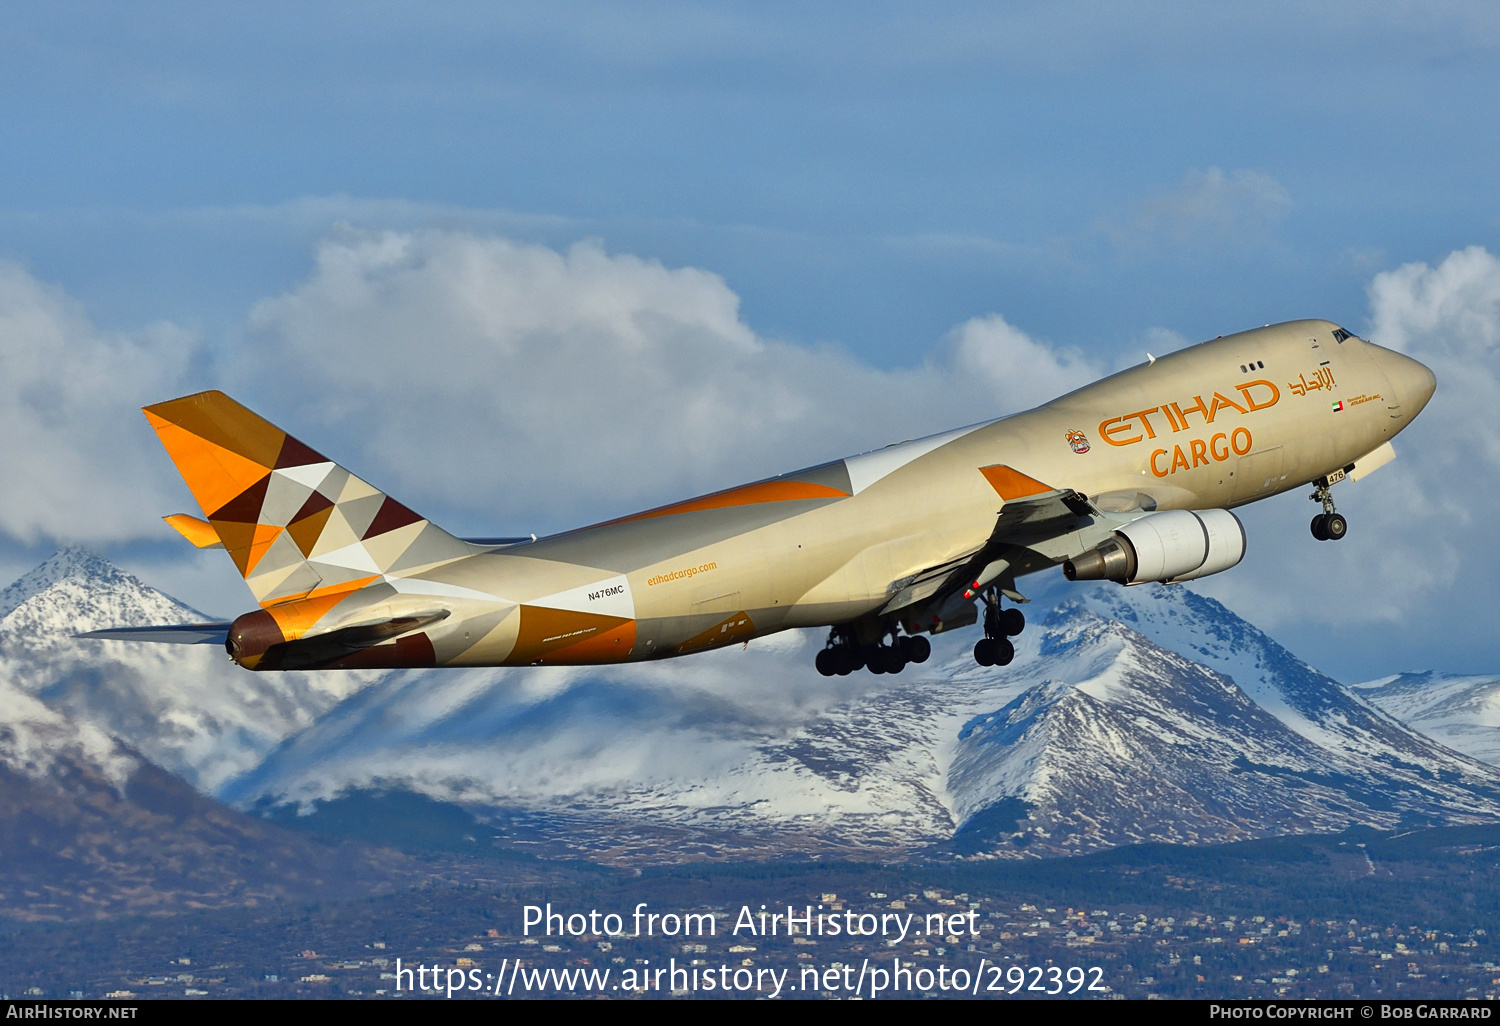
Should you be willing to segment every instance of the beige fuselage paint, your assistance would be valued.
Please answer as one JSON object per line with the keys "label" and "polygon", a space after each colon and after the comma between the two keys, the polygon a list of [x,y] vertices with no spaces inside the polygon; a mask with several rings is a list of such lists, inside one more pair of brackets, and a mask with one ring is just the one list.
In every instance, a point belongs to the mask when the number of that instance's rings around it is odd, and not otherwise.
{"label": "beige fuselage paint", "polygon": [[[910,443],[919,456],[888,449],[880,460],[850,466],[848,496],[681,513],[644,524],[633,518],[546,539],[535,545],[474,555],[421,573],[412,590],[427,582],[492,597],[493,602],[465,599],[462,611],[430,630],[442,666],[609,662],[683,654],[788,628],[846,623],[881,609],[904,579],[978,552],[990,537],[1004,502],[979,468],[1003,465],[1054,489],[1071,489],[1106,502],[1149,501],[1156,509],[1230,507],[1308,484],[1378,448],[1408,423],[1426,397],[1404,409],[1391,381],[1392,360],[1421,365],[1351,336],[1339,342],[1329,321],[1299,321],[1220,338],[1121,372],[1037,408],[926,443]],[[1053,565],[1094,541],[1081,534],[1053,538],[1031,569]],[[656,527],[683,527],[680,549]],[[618,579],[614,594],[594,594],[589,586]],[[734,530],[735,517],[752,521]],[[482,620],[483,637],[470,636]]]}

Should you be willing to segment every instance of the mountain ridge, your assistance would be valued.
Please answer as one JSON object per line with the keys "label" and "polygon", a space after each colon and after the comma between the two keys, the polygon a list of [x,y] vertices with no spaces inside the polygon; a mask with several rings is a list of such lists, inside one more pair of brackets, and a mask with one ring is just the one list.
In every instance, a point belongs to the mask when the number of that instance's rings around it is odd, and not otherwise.
{"label": "mountain ridge", "polygon": [[311,809],[345,794],[402,791],[464,808],[505,836],[523,834],[560,852],[617,862],[809,854],[885,858],[961,850],[969,857],[1059,856],[1154,840],[1197,843],[1426,821],[1465,823],[1500,819],[1500,771],[1411,730],[1362,693],[1328,678],[1219,603],[1178,586],[1061,585],[1040,581],[1036,597],[1057,604],[1017,639],[1018,657],[1008,668],[979,668],[968,654],[973,637],[939,635],[930,661],[898,676],[819,677],[811,667],[818,632],[788,632],[690,659],[609,666],[306,674],[246,674],[203,646],[99,645],[65,636],[102,611],[192,618],[194,611],[76,549],[38,568],[0,595],[0,674],[28,682],[26,694],[130,745],[242,809]]}
{"label": "mountain ridge", "polygon": [[278,742],[308,724],[350,692],[374,678],[368,674],[325,674],[255,675],[238,670],[217,645],[184,646],[77,639],[76,633],[107,627],[204,621],[207,617],[85,549],[68,546],[0,592],[0,678],[80,722],[127,741],[150,760],[211,794],[223,781],[252,767]]}

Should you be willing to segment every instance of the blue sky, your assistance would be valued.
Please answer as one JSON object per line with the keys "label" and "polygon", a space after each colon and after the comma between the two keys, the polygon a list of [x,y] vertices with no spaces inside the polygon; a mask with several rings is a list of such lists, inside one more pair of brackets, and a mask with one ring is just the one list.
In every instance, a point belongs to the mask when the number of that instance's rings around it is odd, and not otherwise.
{"label": "blue sky", "polygon": [[[225,387],[329,450],[459,530],[554,529],[707,486],[997,414],[1087,370],[1103,371],[1191,341],[1290,317],[1327,316],[1363,332],[1401,324],[1417,354],[1452,325],[1495,315],[1485,264],[1444,265],[1468,246],[1500,253],[1499,15],[1487,4],[887,4],[127,5],[14,5],[0,14],[0,257],[10,270],[0,312],[0,369],[51,352],[99,384],[38,405],[60,424],[56,457],[10,455],[4,469],[27,479],[137,467],[141,493],[102,491],[97,512],[141,521],[111,531],[0,508],[0,570],[20,569],[61,540],[94,544],[216,612],[231,612],[241,593],[213,582],[226,568],[178,552],[144,510],[179,498],[139,423],[75,411],[114,403],[122,411],[199,386]],[[338,393],[338,367],[301,367],[310,352],[388,360],[393,379],[431,322],[464,339],[458,286],[437,283],[438,270],[481,266],[498,281],[554,282],[527,329],[566,333],[565,303],[629,292],[636,322],[688,325],[736,351],[765,349],[739,373],[768,380],[789,368],[850,375],[849,395],[884,404],[848,430],[822,425],[816,445],[794,399],[773,416],[753,379],[723,409],[802,429],[760,462],[711,445],[629,460],[611,492],[589,489],[584,468],[526,453],[524,424],[495,422],[517,476],[541,488],[519,463],[542,462],[563,501],[533,503],[503,488],[458,497],[415,464],[359,463],[357,398],[283,387],[255,367],[259,352],[276,353],[289,374]],[[1224,595],[1326,670],[1351,677],[1407,668],[1500,669],[1463,568],[1500,561],[1482,530],[1455,561],[1434,555],[1415,580],[1358,579],[1393,598],[1342,620],[1327,610],[1323,579],[1290,570],[1313,558],[1385,565],[1386,550],[1357,524],[1346,555],[1289,549],[1311,506],[1291,495],[1254,516],[1269,562],[1242,571]],[[958,380],[974,338],[1013,355],[1022,335],[1057,357],[993,377],[994,401]],[[1418,292],[1464,275],[1470,306],[1417,324]],[[411,325],[368,352],[340,334],[346,323]],[[1372,298],[1378,275],[1425,263],[1437,278],[1388,279],[1383,307]],[[89,431],[108,435],[109,466],[91,471]],[[1455,366],[1500,367],[1483,338]],[[1489,497],[1492,461],[1454,489]],[[407,307],[388,308],[377,283],[399,279]],[[464,354],[451,346],[437,365],[463,376]],[[379,256],[382,236],[406,246],[402,257]],[[1453,483],[1392,477],[1412,490]],[[165,367],[157,376],[129,370],[138,360]],[[1380,493],[1371,505],[1390,511],[1400,496]],[[1421,445],[1452,445],[1435,426]]]}

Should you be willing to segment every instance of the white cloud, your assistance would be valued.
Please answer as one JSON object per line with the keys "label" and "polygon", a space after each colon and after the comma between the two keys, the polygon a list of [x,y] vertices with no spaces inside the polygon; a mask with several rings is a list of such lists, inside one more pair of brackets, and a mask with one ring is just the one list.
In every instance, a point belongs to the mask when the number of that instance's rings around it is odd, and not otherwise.
{"label": "white cloud", "polygon": [[1134,215],[1122,223],[1106,225],[1105,231],[1122,250],[1138,250],[1164,243],[1179,246],[1211,245],[1231,241],[1242,242],[1248,237],[1259,239],[1283,220],[1293,204],[1286,188],[1270,175],[1245,168],[1226,172],[1215,166],[1203,171],[1192,169],[1179,186],[1141,202]]}
{"label": "white cloud", "polygon": [[1435,268],[1417,262],[1376,276],[1370,287],[1373,340],[1419,359],[1434,370],[1439,386],[1428,408],[1400,440],[1415,458],[1400,462],[1391,482],[1402,485],[1389,508],[1408,526],[1421,525],[1412,547],[1447,554],[1456,571],[1466,576],[1481,568],[1494,569],[1495,546],[1462,529],[1489,532],[1500,495],[1500,426],[1488,412],[1500,408],[1500,261],[1480,246],[1454,252]]}
{"label": "white cloud", "polygon": [[1099,376],[1101,370],[1076,351],[1055,349],[1047,343],[1037,341],[996,314],[971,319],[950,332],[947,359],[937,371],[945,377],[955,374],[974,380],[993,395],[992,408],[1006,413],[1030,407],[1078,387]]}
{"label": "white cloud", "polygon": [[171,471],[160,448],[155,447],[138,407],[178,393],[194,350],[194,340],[184,331],[162,323],[131,334],[100,332],[60,290],[45,285],[14,264],[0,263],[0,454],[0,532],[27,545],[45,539],[103,542],[139,537],[157,528],[158,497],[171,489]]}
{"label": "white cloud", "polygon": [[1077,354],[1057,352],[993,315],[957,327],[928,361],[906,369],[877,370],[836,347],[802,347],[760,337],[739,317],[739,297],[715,274],[607,252],[597,243],[578,243],[565,252],[457,231],[346,233],[321,245],[315,272],[301,287],[258,305],[251,319],[251,346],[231,379],[249,381],[282,426],[414,504],[437,497],[496,531],[575,526],[584,520],[800,467],[1024,408],[1090,380],[1098,371]]}
{"label": "white cloud", "polygon": [[[878,370],[840,348],[796,346],[760,336],[741,318],[738,297],[719,276],[580,244],[564,251],[452,230],[339,234],[320,245],[316,268],[301,286],[255,307],[238,362],[222,368],[217,383],[312,444],[455,529],[473,533],[560,529],[1029,407],[1100,376],[1110,368],[1037,340],[995,314],[966,321],[905,368]],[[1244,510],[1253,546],[1244,566],[1203,586],[1321,663],[1346,650],[1401,652],[1413,631],[1434,639],[1449,627],[1485,636],[1484,610],[1500,598],[1500,553],[1488,538],[1500,487],[1500,429],[1484,413],[1500,406],[1500,259],[1473,247],[1432,266],[1413,264],[1376,276],[1370,286],[1371,336],[1433,366],[1440,388],[1428,410],[1395,443],[1402,458],[1367,481],[1340,485],[1336,494],[1353,527],[1348,541],[1319,545],[1306,532],[1313,509],[1297,492]],[[66,297],[11,264],[0,266],[0,424],[8,443],[0,458],[0,536],[28,545],[50,538],[94,543],[162,536],[157,517],[187,497],[136,408],[187,390],[195,343],[166,324],[131,334],[101,333]],[[1160,356],[1182,338],[1157,330],[1136,341]]]}

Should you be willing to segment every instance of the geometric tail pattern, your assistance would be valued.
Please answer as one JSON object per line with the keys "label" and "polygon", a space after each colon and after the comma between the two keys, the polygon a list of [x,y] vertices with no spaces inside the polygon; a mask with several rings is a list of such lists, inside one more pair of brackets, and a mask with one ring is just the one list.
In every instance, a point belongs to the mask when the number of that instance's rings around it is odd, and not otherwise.
{"label": "geometric tail pattern", "polygon": [[222,393],[209,391],[146,407],[144,412],[217,535],[262,607],[296,600],[299,607],[331,605],[342,596],[392,572],[416,570],[472,554],[474,550]]}

